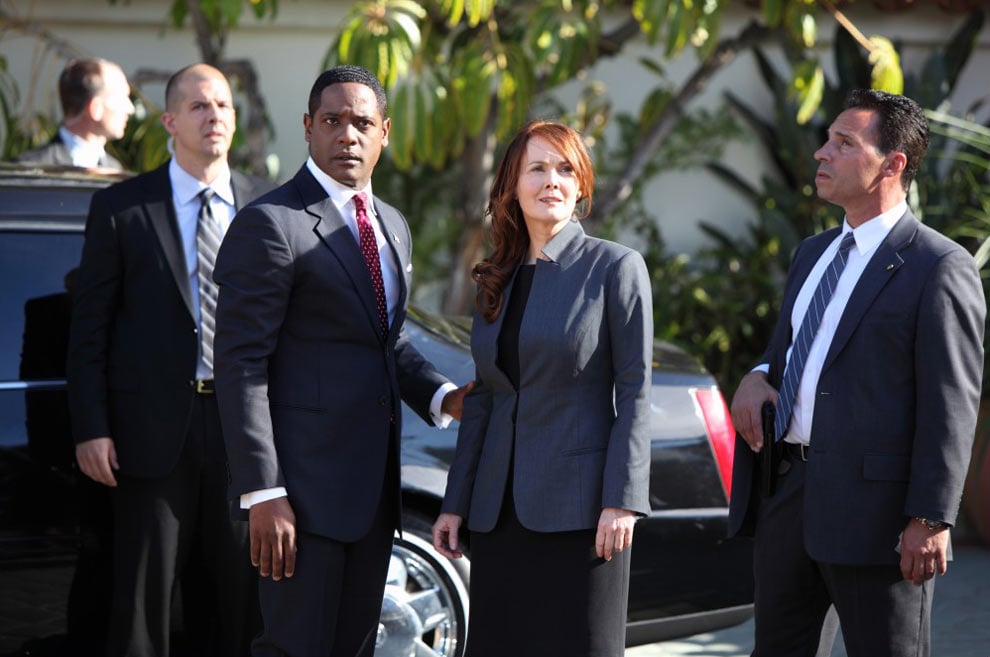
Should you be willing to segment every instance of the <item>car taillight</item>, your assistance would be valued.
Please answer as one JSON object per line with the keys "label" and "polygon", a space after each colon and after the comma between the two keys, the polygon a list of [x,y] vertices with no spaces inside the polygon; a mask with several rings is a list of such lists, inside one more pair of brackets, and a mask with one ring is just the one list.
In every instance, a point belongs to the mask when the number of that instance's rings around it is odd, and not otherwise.
{"label": "car taillight", "polygon": [[692,394],[701,413],[718,467],[727,498],[731,495],[731,482],[735,442],[735,432],[727,406],[721,393],[715,385],[708,388],[695,388],[691,389]]}

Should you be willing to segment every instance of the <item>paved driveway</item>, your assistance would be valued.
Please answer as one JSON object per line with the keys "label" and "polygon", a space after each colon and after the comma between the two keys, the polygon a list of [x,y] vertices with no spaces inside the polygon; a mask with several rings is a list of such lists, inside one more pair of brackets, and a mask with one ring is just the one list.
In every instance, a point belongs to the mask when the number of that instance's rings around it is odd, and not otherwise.
{"label": "paved driveway", "polygon": [[[954,546],[955,558],[949,565],[947,573],[936,581],[932,625],[932,654],[936,657],[990,657],[990,549],[970,544]],[[683,656],[728,657],[746,657],[753,649],[753,620],[718,632],[701,634],[681,640],[654,644],[627,649],[624,657],[679,657]],[[831,657],[847,657],[840,635],[836,640]]]}

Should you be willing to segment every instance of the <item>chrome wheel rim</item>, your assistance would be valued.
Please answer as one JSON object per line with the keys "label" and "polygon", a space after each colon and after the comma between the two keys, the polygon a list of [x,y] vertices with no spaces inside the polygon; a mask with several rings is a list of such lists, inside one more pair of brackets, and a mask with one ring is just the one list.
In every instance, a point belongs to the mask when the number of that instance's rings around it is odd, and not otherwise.
{"label": "chrome wheel rim", "polygon": [[467,590],[457,572],[449,561],[434,551],[431,544],[408,532],[401,538],[396,538],[390,561],[376,644],[375,657],[454,657],[461,652],[463,637],[466,631],[468,604]]}

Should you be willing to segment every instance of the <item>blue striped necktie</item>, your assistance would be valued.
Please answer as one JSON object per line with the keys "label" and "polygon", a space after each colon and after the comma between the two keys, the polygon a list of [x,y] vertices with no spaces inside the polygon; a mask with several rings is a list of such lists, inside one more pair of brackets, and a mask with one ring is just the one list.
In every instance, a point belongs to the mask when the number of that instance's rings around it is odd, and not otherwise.
{"label": "blue striped necktie", "polygon": [[775,438],[778,441],[784,436],[791,420],[793,405],[797,390],[807,359],[812,344],[837,283],[846,265],[849,250],[855,242],[853,231],[847,231],[842,240],[837,253],[823,274],[803,319],[786,366],[782,383],[779,390],[774,422]]}

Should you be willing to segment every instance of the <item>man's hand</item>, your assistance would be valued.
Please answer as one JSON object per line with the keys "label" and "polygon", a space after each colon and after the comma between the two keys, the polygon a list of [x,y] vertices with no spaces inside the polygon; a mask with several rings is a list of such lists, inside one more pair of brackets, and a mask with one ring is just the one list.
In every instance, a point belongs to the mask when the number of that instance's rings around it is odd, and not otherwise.
{"label": "man's hand", "polygon": [[271,576],[276,582],[283,577],[292,577],[294,573],[297,547],[295,516],[287,497],[279,497],[252,505],[249,512],[250,551],[252,564],[259,569],[261,577]]}
{"label": "man's hand", "polygon": [[625,509],[608,507],[602,510],[598,523],[595,542],[596,554],[601,558],[610,561],[614,553],[618,553],[631,546],[636,518],[634,512]]}
{"label": "man's hand", "polygon": [[441,513],[433,526],[432,531],[433,546],[440,553],[450,559],[455,559],[463,556],[463,552],[458,549],[458,533],[463,521],[461,516],[451,513]]}
{"label": "man's hand", "polygon": [[119,467],[113,440],[108,437],[101,437],[81,442],[76,445],[76,458],[80,468],[84,474],[99,483],[112,487],[116,487],[117,483],[114,473]]}
{"label": "man's hand", "polygon": [[754,452],[759,452],[763,445],[762,416],[761,411],[764,401],[770,401],[776,404],[778,393],[768,382],[766,373],[754,370],[743,377],[733,397],[731,405],[731,416],[734,427]]}
{"label": "man's hand", "polygon": [[932,578],[936,574],[943,575],[947,570],[947,551],[949,532],[947,527],[934,530],[929,529],[917,519],[911,519],[902,533],[900,547],[900,566],[903,578],[917,585],[921,585],[924,581]]}
{"label": "man's hand", "polygon": [[460,421],[462,415],[464,398],[473,388],[475,384],[472,381],[459,388],[452,390],[445,395],[441,404],[441,409],[443,413],[447,414]]}

